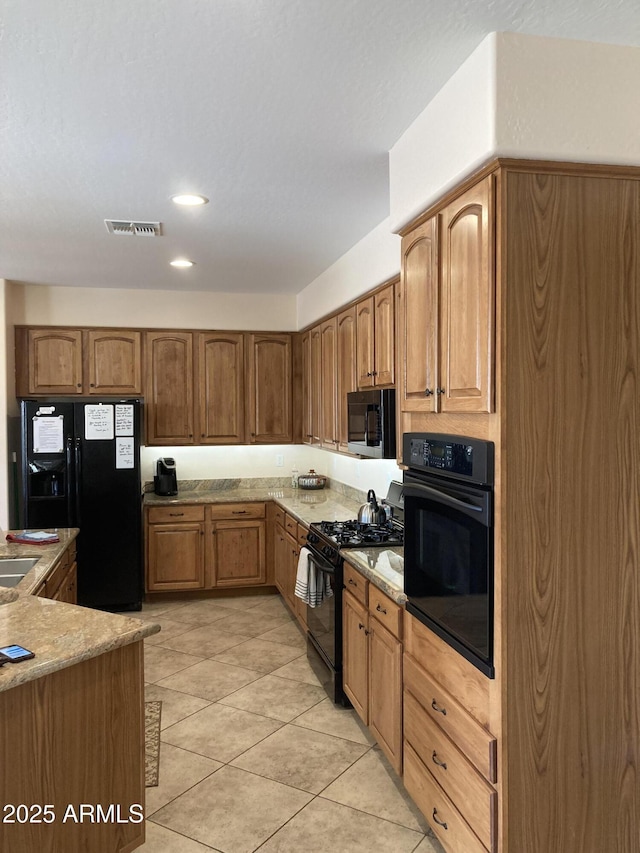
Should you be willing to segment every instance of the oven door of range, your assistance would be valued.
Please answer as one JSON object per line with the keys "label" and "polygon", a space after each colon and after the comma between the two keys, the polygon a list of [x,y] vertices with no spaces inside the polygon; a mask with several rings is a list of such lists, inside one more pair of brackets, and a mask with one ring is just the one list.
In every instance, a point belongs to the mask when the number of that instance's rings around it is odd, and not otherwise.
{"label": "oven door of range", "polygon": [[325,596],[320,604],[313,607],[307,604],[307,622],[308,632],[334,669],[340,665],[341,653],[341,636],[337,637],[338,629],[341,623],[340,614],[336,617],[336,609],[341,607],[342,563],[335,567],[311,549],[309,559],[316,571],[316,584],[325,585],[332,593]]}

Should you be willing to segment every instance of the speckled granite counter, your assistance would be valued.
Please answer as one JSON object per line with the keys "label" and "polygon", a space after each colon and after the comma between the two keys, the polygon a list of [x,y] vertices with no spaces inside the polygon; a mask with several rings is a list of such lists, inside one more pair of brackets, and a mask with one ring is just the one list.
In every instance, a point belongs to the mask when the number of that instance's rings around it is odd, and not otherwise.
{"label": "speckled granite counter", "polygon": [[[175,497],[163,497],[150,493],[145,494],[144,502],[145,506],[161,506],[185,504],[203,504],[237,502],[259,502],[272,500],[304,525],[325,520],[347,520],[356,518],[361,504],[330,488],[319,490],[305,490],[289,488],[272,489],[265,485],[260,487],[220,488],[209,490],[180,491]],[[404,572],[403,548],[388,548],[347,549],[343,553],[346,560],[396,602],[404,606],[406,599],[404,592]]]}
{"label": "speckled granite counter", "polygon": [[56,529],[60,542],[44,545],[22,544],[7,542],[5,538],[7,532],[16,533],[20,531],[8,531],[2,534],[0,542],[0,558],[38,558],[38,562],[25,576],[16,588],[19,593],[29,594],[35,592],[48,575],[56,562],[76,538],[79,532],[78,528]]}
{"label": "speckled granite counter", "polygon": [[55,564],[79,533],[79,529],[59,529],[60,542],[42,546],[10,543],[3,538],[0,544],[0,557],[38,557],[38,562],[16,588],[8,589],[0,588],[0,645],[19,644],[34,652],[35,658],[16,664],[6,664],[0,668],[0,692],[4,691],[142,639],[159,631],[161,626],[131,617],[108,613],[35,596],[31,594],[42,584]]}

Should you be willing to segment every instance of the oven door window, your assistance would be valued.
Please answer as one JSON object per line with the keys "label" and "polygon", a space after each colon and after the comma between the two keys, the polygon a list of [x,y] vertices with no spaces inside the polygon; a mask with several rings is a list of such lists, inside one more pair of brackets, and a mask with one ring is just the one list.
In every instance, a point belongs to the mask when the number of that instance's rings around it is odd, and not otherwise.
{"label": "oven door window", "polygon": [[486,519],[490,498],[487,493],[478,494],[476,502],[478,509],[465,511],[455,506],[457,502],[473,505],[475,499],[455,489],[449,490],[449,505],[437,499],[420,495],[419,489],[413,491],[405,485],[405,591],[410,602],[431,620],[485,661],[490,661],[492,656],[493,597],[491,531]]}

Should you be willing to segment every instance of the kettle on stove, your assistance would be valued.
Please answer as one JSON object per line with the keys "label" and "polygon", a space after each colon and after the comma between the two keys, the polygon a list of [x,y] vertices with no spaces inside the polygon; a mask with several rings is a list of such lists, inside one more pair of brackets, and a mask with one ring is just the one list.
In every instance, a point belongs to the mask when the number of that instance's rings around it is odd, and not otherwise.
{"label": "kettle on stove", "polygon": [[359,510],[358,515],[358,522],[364,524],[369,524],[380,525],[385,524],[390,516],[384,506],[378,504],[374,490],[369,490],[367,494],[367,499],[368,503],[362,505]]}
{"label": "kettle on stove", "polygon": [[176,465],[174,458],[162,457],[156,461],[156,474],[154,477],[154,489],[156,495],[163,496],[172,496],[178,494]]}

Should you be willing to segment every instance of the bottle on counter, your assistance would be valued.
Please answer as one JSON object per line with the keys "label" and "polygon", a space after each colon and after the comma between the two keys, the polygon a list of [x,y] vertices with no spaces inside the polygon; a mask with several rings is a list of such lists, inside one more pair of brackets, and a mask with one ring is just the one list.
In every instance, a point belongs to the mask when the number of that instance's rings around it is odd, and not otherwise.
{"label": "bottle on counter", "polygon": [[291,472],[291,484],[292,488],[297,489],[299,484],[298,481],[299,471],[295,466]]}

